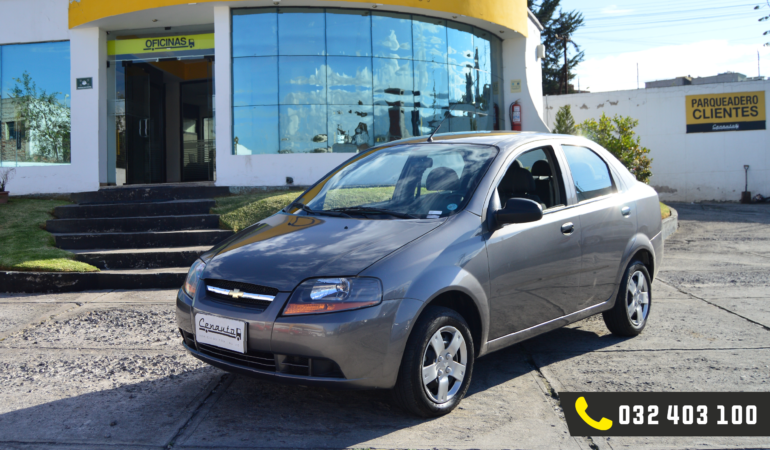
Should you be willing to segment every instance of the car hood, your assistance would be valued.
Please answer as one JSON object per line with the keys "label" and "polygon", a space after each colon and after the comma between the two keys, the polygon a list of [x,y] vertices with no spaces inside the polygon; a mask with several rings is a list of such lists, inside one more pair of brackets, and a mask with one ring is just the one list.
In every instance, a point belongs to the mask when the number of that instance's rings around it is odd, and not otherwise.
{"label": "car hood", "polygon": [[282,291],[291,291],[306,278],[356,275],[372,264],[401,247],[440,226],[445,220],[440,219],[418,220],[362,220],[321,216],[297,215],[279,213],[241,232],[214,248],[202,258],[208,261],[203,278],[226,280],[272,287]]}

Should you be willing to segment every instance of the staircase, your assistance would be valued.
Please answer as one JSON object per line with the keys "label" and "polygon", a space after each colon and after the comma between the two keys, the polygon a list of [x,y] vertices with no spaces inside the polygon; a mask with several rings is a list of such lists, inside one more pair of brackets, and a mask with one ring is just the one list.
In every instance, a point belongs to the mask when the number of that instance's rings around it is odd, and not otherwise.
{"label": "staircase", "polygon": [[188,270],[197,257],[234,233],[219,229],[219,216],[208,213],[215,204],[213,197],[229,196],[229,188],[204,185],[173,185],[167,186],[107,188],[94,192],[72,194],[70,198],[78,204],[58,207],[53,211],[56,219],[47,221],[46,228],[54,236],[57,247],[76,253],[78,260],[99,268],[98,281],[89,283],[94,288],[102,289],[149,288],[176,288],[182,285]]}

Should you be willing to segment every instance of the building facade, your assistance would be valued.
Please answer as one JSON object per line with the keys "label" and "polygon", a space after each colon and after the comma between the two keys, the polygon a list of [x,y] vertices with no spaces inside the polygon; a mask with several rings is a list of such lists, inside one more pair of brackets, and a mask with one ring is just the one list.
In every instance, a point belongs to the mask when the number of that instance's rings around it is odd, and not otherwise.
{"label": "building facade", "polygon": [[431,133],[449,111],[441,132],[511,129],[509,107],[516,100],[523,107],[523,130],[544,131],[539,53],[541,27],[522,0],[455,0],[433,3],[420,0],[383,0],[379,3],[303,0],[234,0],[191,3],[177,0],[140,0],[129,2],[105,2],[101,0],[3,0],[4,14],[0,15],[0,167],[15,167],[18,174],[9,188],[12,195],[93,191],[105,186],[209,181],[224,186],[274,186],[311,184],[351,155],[381,143]]}
{"label": "building facade", "polygon": [[[629,116],[640,121],[635,131],[641,138],[641,145],[650,149],[653,175],[650,182],[664,201],[739,201],[748,177],[748,191],[770,197],[770,132],[765,124],[770,80],[718,83],[707,84],[544,97],[545,120],[552,128],[559,108],[569,104],[576,123],[592,118],[598,120],[604,112],[610,118],[616,115]],[[743,168],[749,166],[748,172]]]}

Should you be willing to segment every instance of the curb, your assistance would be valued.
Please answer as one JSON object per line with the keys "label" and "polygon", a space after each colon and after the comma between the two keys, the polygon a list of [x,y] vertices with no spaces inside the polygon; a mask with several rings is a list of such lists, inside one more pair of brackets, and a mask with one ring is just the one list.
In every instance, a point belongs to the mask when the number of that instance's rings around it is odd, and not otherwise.
{"label": "curb", "polygon": [[678,212],[673,208],[669,207],[671,212],[671,216],[667,218],[662,221],[662,232],[664,241],[674,234],[678,229]]}
{"label": "curb", "polygon": [[82,273],[74,272],[70,273],[58,272],[0,272],[0,293],[54,293],[77,292],[93,290],[133,289],[176,289],[182,286],[187,273],[162,272],[148,273],[108,273],[102,272]]}

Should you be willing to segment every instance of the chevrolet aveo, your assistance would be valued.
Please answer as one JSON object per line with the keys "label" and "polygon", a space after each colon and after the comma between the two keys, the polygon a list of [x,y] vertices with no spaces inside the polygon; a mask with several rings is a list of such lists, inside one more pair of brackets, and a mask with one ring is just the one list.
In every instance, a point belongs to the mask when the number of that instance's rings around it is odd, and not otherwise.
{"label": "chevrolet aveo", "polygon": [[590,140],[568,136],[524,133],[483,133],[439,136],[394,142],[359,153],[332,171],[280,212],[249,227],[210,250],[194,263],[177,298],[177,320],[186,350],[197,358],[227,371],[297,384],[331,387],[392,389],[395,402],[408,411],[425,417],[443,415],[455,408],[468,390],[475,358],[601,312],[611,333],[634,337],[644,329],[651,309],[651,284],[664,253],[657,192],[636,180],[616,158]]}

